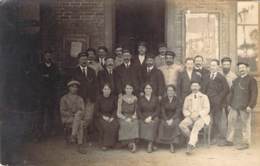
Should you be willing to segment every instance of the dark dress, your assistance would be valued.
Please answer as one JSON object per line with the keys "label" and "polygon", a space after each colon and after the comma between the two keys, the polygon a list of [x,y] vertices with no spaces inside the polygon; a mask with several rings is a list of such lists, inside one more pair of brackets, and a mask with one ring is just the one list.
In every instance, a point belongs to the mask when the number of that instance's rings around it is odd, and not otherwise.
{"label": "dark dress", "polygon": [[[157,142],[161,143],[170,144],[175,143],[175,144],[179,143],[179,141],[180,131],[178,126],[180,122],[180,114],[181,110],[180,103],[176,97],[173,98],[171,102],[170,101],[168,97],[166,97],[162,99],[161,104],[161,117],[158,134]],[[168,125],[166,121],[172,119],[173,119],[173,123],[170,125]]]}
{"label": "dark dress", "polygon": [[[105,97],[103,96],[99,96],[96,102],[95,109],[96,115],[97,113],[98,127],[100,134],[102,145],[105,146],[110,147],[115,145],[117,140],[118,130],[119,126],[116,117],[117,104],[116,99],[114,96]],[[111,122],[108,122],[103,119],[103,116],[106,116],[110,118],[112,117],[115,119]]]}
{"label": "dark dress", "polygon": [[[158,126],[159,120],[160,109],[159,102],[158,98],[155,96],[151,96],[150,100],[148,100],[145,96],[141,96],[139,99],[138,104],[138,108],[137,110],[138,116],[140,120],[139,122],[140,126],[140,138],[146,140],[150,141],[154,141],[156,139]],[[145,119],[150,116],[152,117],[152,122],[150,123],[145,123]]]}
{"label": "dark dress", "polygon": [[[119,132],[119,139],[120,141],[136,139],[137,138],[139,138],[139,123],[137,117],[136,119],[137,103],[137,99],[134,95],[133,98],[132,97],[131,101],[125,101],[127,100],[123,98],[125,97],[119,97],[118,102],[118,109],[117,113],[119,118],[120,127]],[[131,118],[132,120],[131,122],[127,122],[124,118]]]}

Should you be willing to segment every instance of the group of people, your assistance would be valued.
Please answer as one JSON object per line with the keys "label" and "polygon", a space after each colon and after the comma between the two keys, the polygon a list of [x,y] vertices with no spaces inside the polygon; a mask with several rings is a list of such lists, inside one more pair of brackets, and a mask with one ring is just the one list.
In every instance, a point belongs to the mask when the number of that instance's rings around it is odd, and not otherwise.
{"label": "group of people", "polygon": [[[137,55],[132,55],[130,51],[120,46],[116,47],[113,55],[109,55],[108,51],[106,47],[99,47],[97,50],[90,48],[83,52],[79,53],[78,58],[79,65],[71,72],[69,81],[67,82],[68,92],[60,100],[60,106],[61,120],[69,143],[78,143],[78,151],[81,153],[87,153],[83,145],[85,136],[88,132],[86,129],[90,126],[94,126],[98,133],[98,139],[103,151],[115,147],[118,143],[128,147],[131,152],[137,151],[137,144],[142,140],[147,143],[147,152],[151,153],[156,148],[155,144],[168,144],[170,148],[170,152],[175,153],[175,148],[183,139],[187,144],[187,154],[191,154],[195,147],[198,141],[199,132],[206,126],[210,126],[213,131],[211,137],[212,143],[216,143],[220,146],[234,146],[234,137],[238,119],[241,125],[242,140],[238,144],[237,149],[246,149],[250,146],[251,126],[251,113],[256,105],[257,97],[257,84],[255,79],[249,75],[249,64],[243,61],[237,63],[238,75],[231,71],[231,58],[225,56],[221,61],[222,67],[218,59],[211,59],[209,69],[205,69],[203,57],[199,55],[192,57],[187,57],[183,65],[174,63],[175,53],[168,50],[166,44],[160,44],[158,48],[159,55],[155,56],[148,53],[146,43],[140,42],[137,48]],[[45,67],[51,67],[52,62],[48,63],[45,62]]]}

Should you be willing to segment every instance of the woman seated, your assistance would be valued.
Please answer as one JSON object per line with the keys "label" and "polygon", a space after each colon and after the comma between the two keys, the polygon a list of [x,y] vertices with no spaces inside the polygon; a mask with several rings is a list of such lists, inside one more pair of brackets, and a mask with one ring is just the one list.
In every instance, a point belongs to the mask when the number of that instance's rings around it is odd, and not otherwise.
{"label": "woman seated", "polygon": [[158,134],[157,142],[160,143],[166,144],[170,144],[170,152],[174,153],[175,151],[174,144],[178,144],[180,140],[179,139],[180,133],[179,126],[178,126],[180,122],[180,115],[181,109],[180,104],[177,98],[176,97],[176,89],[174,85],[168,85],[166,88],[166,97],[164,97],[161,101],[161,117]]}
{"label": "woman seated", "polygon": [[129,150],[133,153],[136,151],[136,141],[135,139],[139,138],[139,125],[138,123],[136,109],[137,111],[137,97],[133,95],[133,86],[129,84],[126,84],[124,89],[125,93],[121,96],[119,96],[118,103],[117,111],[117,115],[119,119],[120,128],[119,131],[119,139],[120,141],[128,143]]}
{"label": "woman seated", "polygon": [[109,84],[105,84],[102,89],[103,94],[102,95],[98,97],[95,106],[95,111],[97,115],[98,125],[98,130],[99,130],[102,147],[102,150],[106,150],[109,148],[113,148],[115,145],[117,140],[118,130],[119,127],[116,115],[117,108],[117,104],[116,97],[112,95],[111,94],[111,88]]}
{"label": "woman seated", "polygon": [[77,94],[78,90],[78,86],[81,84],[77,81],[69,81],[67,85],[69,92],[61,98],[60,103],[61,120],[64,127],[67,141],[71,143],[78,143],[78,151],[81,153],[85,154],[86,152],[84,148],[83,147],[84,133],[83,135],[84,129],[84,119],[83,121],[84,115],[84,103],[83,98],[78,95]]}
{"label": "woman seated", "polygon": [[151,153],[153,149],[153,142],[155,141],[157,133],[159,119],[160,109],[158,97],[157,97],[151,94],[153,90],[151,84],[147,83],[145,84],[144,85],[144,95],[139,98],[138,103],[138,107],[137,111],[140,125],[140,138],[144,140],[148,141],[148,145],[147,150],[148,153]]}

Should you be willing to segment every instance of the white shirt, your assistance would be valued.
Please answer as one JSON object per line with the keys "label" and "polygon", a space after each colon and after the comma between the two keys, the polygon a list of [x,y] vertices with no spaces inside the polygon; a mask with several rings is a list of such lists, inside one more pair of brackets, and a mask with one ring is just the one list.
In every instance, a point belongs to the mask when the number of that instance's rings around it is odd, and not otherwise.
{"label": "white shirt", "polygon": [[85,74],[86,77],[87,75],[87,66],[85,67],[80,66],[82,73],[84,72]]}
{"label": "white shirt", "polygon": [[138,55],[138,58],[141,64],[143,64],[143,63],[145,59],[145,55]]}
{"label": "white shirt", "polygon": [[150,66],[152,67],[147,67],[147,72],[151,72],[154,67],[155,66]]}
{"label": "white shirt", "polygon": [[190,70],[186,70],[189,78],[191,81],[192,75],[193,70],[192,72],[192,70],[188,71]]}

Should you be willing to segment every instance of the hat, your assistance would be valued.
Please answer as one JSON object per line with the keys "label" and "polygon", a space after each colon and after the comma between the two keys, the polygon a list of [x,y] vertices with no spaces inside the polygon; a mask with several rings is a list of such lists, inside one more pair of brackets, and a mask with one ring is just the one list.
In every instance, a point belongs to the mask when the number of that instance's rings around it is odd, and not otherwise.
{"label": "hat", "polygon": [[147,43],[143,41],[141,41],[140,43],[139,41],[138,47],[141,46],[147,47]]}
{"label": "hat", "polygon": [[114,61],[114,57],[112,56],[108,56],[104,58],[106,59],[105,60],[109,59],[113,59]]}
{"label": "hat", "polygon": [[123,52],[124,53],[122,54],[127,53],[131,54],[129,50],[128,49],[124,49]]}
{"label": "hat", "polygon": [[167,48],[167,44],[165,43],[160,43],[158,46],[158,48],[165,47]]}
{"label": "hat", "polygon": [[86,52],[81,52],[78,54],[78,58],[86,56],[87,57],[88,57],[88,53]]}
{"label": "hat", "polygon": [[226,61],[230,62],[231,64],[232,61],[230,57],[225,57],[221,59],[221,63],[222,63]]}
{"label": "hat", "polygon": [[146,57],[146,59],[150,58],[153,59],[156,57],[152,54],[147,54]]}
{"label": "hat", "polygon": [[67,83],[67,87],[70,87],[72,85],[76,85],[80,86],[80,82],[79,82],[75,80],[72,80]]}
{"label": "hat", "polygon": [[200,85],[201,82],[197,79],[192,79],[190,83],[191,86],[193,83],[198,83]]}
{"label": "hat", "polygon": [[172,51],[167,51],[166,54],[167,55],[175,57],[177,55]]}
{"label": "hat", "polygon": [[246,65],[248,68],[249,65],[250,64],[244,61],[241,61],[237,63],[237,67],[238,66],[242,64]]}

